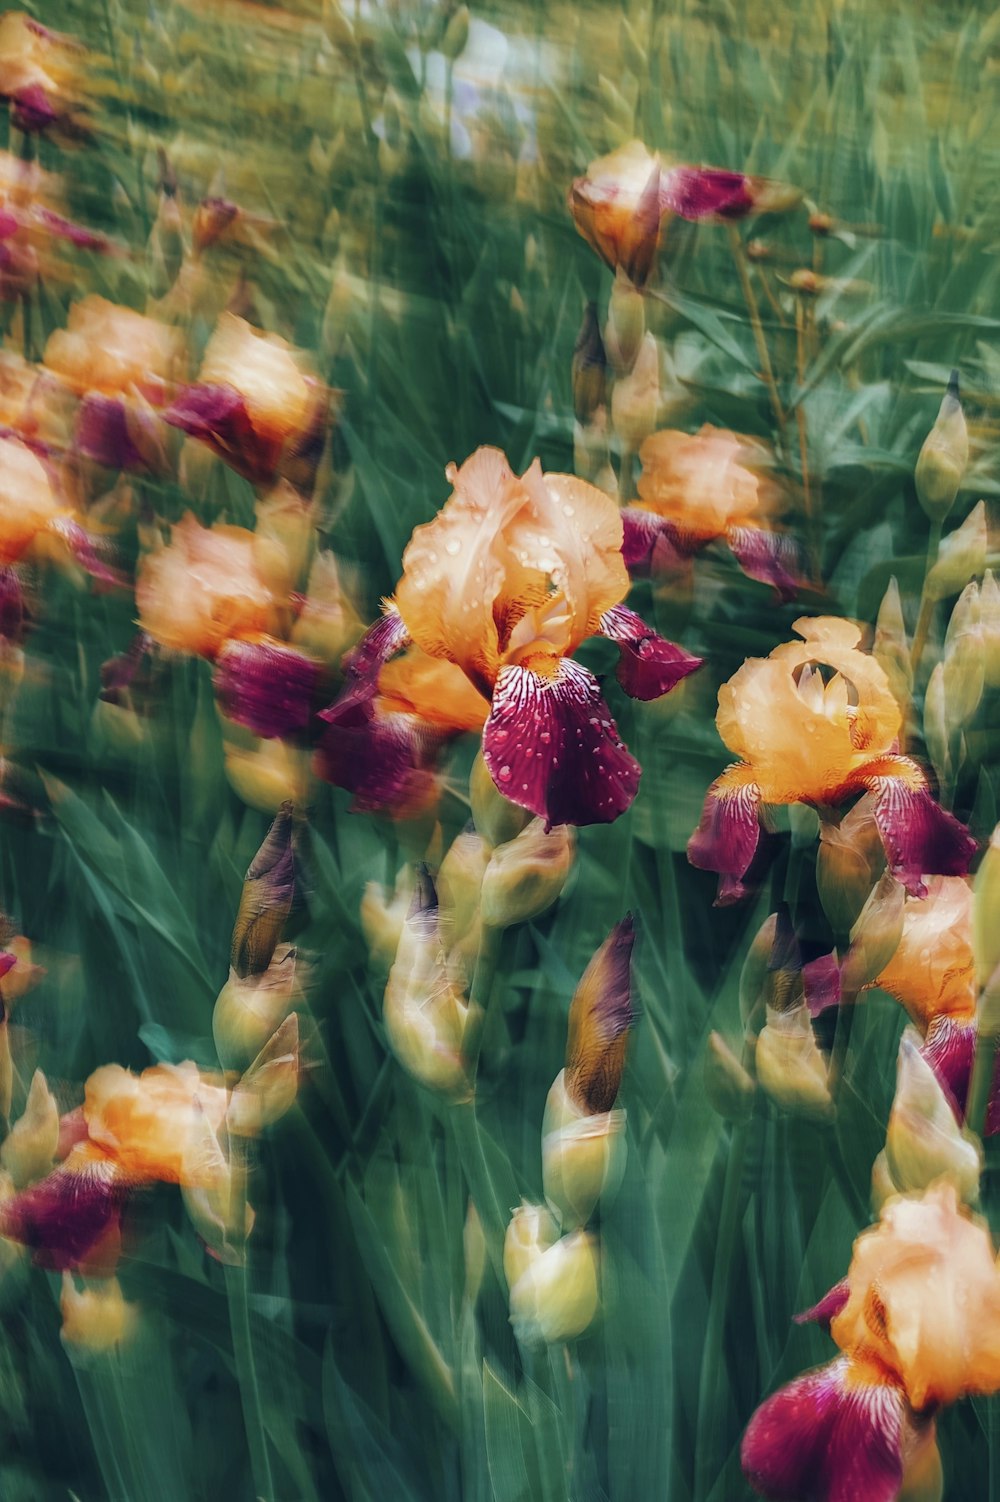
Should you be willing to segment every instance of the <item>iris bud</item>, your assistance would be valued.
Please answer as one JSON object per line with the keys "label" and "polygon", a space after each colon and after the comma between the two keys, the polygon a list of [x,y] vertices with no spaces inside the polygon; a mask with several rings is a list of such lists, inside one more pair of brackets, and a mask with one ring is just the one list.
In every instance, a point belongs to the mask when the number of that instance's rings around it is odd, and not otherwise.
{"label": "iris bud", "polygon": [[611,407],[613,428],[625,450],[637,453],[643,442],[655,431],[660,399],[659,372],[659,350],[654,336],[646,333],[641,342],[631,372],[626,376],[619,377],[613,389]]}
{"label": "iris bud", "polygon": [[514,839],[494,848],[482,880],[481,909],[483,923],[495,928],[504,928],[535,918],[548,909],[559,897],[571,872],[575,853],[575,835],[570,825],[562,824],[546,832],[544,820],[535,817]]}
{"label": "iris bud", "polygon": [[390,972],[384,996],[384,1019],[388,1041],[402,1066],[424,1087],[457,1099],[468,1099],[470,1090],[463,1044],[469,1006],[448,965],[441,940],[437,896],[427,871],[423,872],[402,930],[396,958]]}
{"label": "iris bud", "polygon": [[37,1069],[32,1078],[23,1114],[14,1125],[0,1148],[0,1162],[18,1190],[43,1177],[50,1171],[57,1147],[59,1135],[59,1109],[42,1072]]}
{"label": "iris bud", "polygon": [[924,511],[932,521],[942,521],[952,508],[968,463],[969,449],[967,426],[959,395],[958,372],[953,371],[936,420],[921,449],[915,469],[915,480],[918,499]]}
{"label": "iris bud", "polygon": [[516,1338],[524,1345],[549,1344],[571,1340],[584,1332],[594,1322],[599,1306],[599,1268],[597,1238],[589,1233],[577,1230],[540,1253],[513,1285],[510,1292],[510,1318]]}
{"label": "iris bud", "polygon": [[757,1040],[755,1059],[757,1078],[761,1087],[777,1105],[792,1114],[821,1120],[830,1119],[834,1109],[828,1081],[828,1065],[816,1042],[808,1010],[804,1001],[792,1009],[780,1012],[768,1006],[766,1023]]}
{"label": "iris bud", "polygon": [[520,1278],[545,1250],[554,1245],[559,1238],[558,1223],[544,1206],[523,1202],[514,1212],[505,1234],[503,1253],[504,1274],[509,1288],[513,1288]]}
{"label": "iris bud", "polygon": [[873,798],[866,794],[837,824],[827,818],[821,821],[816,870],[817,887],[825,913],[835,934],[842,935],[848,933],[858,918],[885,864],[884,850],[873,813]]}
{"label": "iris bud", "polygon": [[263,974],[240,978],[232,969],[226,984],[219,993],[213,1015],[213,1035],[220,1059],[227,1068],[239,1067],[253,1059],[268,1042],[291,1011],[303,1002],[308,982],[308,967],[292,945],[277,945],[270,964]]}
{"label": "iris bud", "polygon": [[360,921],[372,963],[388,971],[396,955],[404,922],[412,900],[413,888],[412,868],[404,866],[397,875],[395,886],[391,896],[387,896],[387,889],[377,882],[370,881],[366,883],[360,907]]}
{"label": "iris bud", "polygon": [[756,1086],[755,1082],[720,1034],[714,1031],[709,1036],[705,1057],[703,1077],[706,1095],[714,1110],[726,1120],[740,1122],[748,1120],[752,1112]]}
{"label": "iris bud", "polygon": [[978,1199],[982,1152],[978,1141],[960,1128],[935,1072],[919,1052],[919,1035],[908,1028],[901,1037],[897,1068],[897,1085],[886,1136],[886,1162],[896,1188],[903,1193],[920,1192],[938,1178],[946,1175],[953,1183],[962,1199],[971,1204]]}
{"label": "iris bud", "polygon": [[905,889],[887,870],[872,891],[851,931],[851,943],[842,968],[842,993],[853,999],[862,988],[870,984],[880,975],[896,952],[903,930]]}
{"label": "iris bud", "polygon": [[988,543],[988,536],[985,503],[980,500],[961,525],[941,541],[937,559],[928,572],[925,583],[928,598],[933,601],[939,601],[962,590],[970,580],[984,572]]}
{"label": "iris bud", "polygon": [[901,706],[905,706],[909,701],[912,690],[912,672],[910,646],[906,630],[897,580],[893,575],[881,603],[876,622],[872,654],[886,672],[893,695]]}
{"label": "iris bud", "polygon": [[97,1353],[111,1350],[125,1342],[134,1331],[137,1315],[136,1306],[125,1301],[117,1278],[111,1277],[81,1289],[77,1288],[73,1275],[67,1271],[63,1273],[60,1306],[63,1321],[61,1337],[66,1346]]}
{"label": "iris bud", "polygon": [[470,797],[472,817],[477,831],[491,846],[497,846],[513,840],[532,819],[529,811],[505,798],[496,786],[480,750],[475,759],[470,776]]}
{"label": "iris bud", "polygon": [[227,1114],[228,1127],[235,1135],[252,1137],[281,1118],[294,1104],[298,1089],[299,1061],[299,1031],[297,1014],[292,1013],[279,1027],[244,1074],[233,1092]]}
{"label": "iris bud", "polygon": [[564,1069],[557,1077],[548,1094],[543,1122],[542,1154],[543,1186],[546,1200],[565,1229],[587,1224],[599,1201],[606,1204],[617,1194],[624,1172],[626,1158],[625,1111],[617,1110],[589,1114],[581,1110],[568,1091]]}

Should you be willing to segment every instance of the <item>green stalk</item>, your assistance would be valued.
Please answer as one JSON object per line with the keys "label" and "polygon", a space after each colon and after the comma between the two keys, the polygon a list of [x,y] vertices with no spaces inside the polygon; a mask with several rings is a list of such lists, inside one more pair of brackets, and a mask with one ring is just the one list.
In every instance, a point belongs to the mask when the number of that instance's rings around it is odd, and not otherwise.
{"label": "green stalk", "polygon": [[231,1193],[230,1215],[236,1241],[242,1247],[243,1255],[239,1266],[225,1265],[224,1272],[235,1364],[256,1496],[264,1502],[276,1502],[267,1444],[259,1379],[256,1366],[250,1327],[247,1253],[245,1237],[246,1203],[246,1144],[244,1138],[230,1138]]}
{"label": "green stalk", "polygon": [[928,635],[935,602],[930,598],[927,588],[927,578],[937,558],[943,525],[939,519],[931,522],[926,566],[921,594],[918,616],[911,648],[911,669],[914,683],[916,683],[921,660]]}

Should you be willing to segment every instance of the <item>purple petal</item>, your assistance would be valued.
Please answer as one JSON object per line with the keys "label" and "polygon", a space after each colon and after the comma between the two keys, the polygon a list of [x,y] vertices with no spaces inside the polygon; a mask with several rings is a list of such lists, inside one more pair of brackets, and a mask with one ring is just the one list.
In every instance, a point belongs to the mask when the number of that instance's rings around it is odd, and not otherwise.
{"label": "purple petal", "polygon": [[841,998],[841,973],[836,954],[832,952],[805,963],[802,970],[805,998],[810,1014],[814,1018],[828,1009],[839,1005]]}
{"label": "purple petal", "polygon": [[61,119],[61,113],[41,84],[31,84],[10,96],[11,120],[17,129],[27,134],[43,131]]}
{"label": "purple petal", "polygon": [[77,224],[41,205],[33,205],[31,212],[50,233],[71,242],[75,247],[104,253],[110,252],[112,246],[106,236]]}
{"label": "purple petal", "polygon": [[377,680],[383,666],[410,642],[409,634],[398,611],[391,606],[367,632],[343,660],[344,673],[350,683],[365,683],[373,693],[377,686]]}
{"label": "purple petal", "polygon": [[633,698],[648,701],[666,694],[685,677],[703,665],[703,659],[690,654],[651,630],[637,614],[620,604],[606,612],[600,623],[600,633],[619,644],[621,653],[616,676],[623,689]]}
{"label": "purple petal", "polygon": [[184,390],[163,414],[166,422],[210,446],[237,472],[252,480],[262,480],[273,476],[280,454],[280,444],[261,438],[253,428],[243,396],[233,387],[223,384],[195,383]]}
{"label": "purple petal", "polygon": [[748,526],[734,527],[727,529],[726,542],[745,576],[773,587],[778,601],[786,602],[794,598],[803,581],[803,566],[800,552],[794,540],[786,535]]}
{"label": "purple petal", "polygon": [[622,742],[594,675],[580,665],[566,658],[546,661],[546,673],[520,666],[505,666],[498,677],[483,735],[483,756],[492,778],[505,797],[545,819],[548,826],[567,823],[578,825],[613,821],[629,807],[636,794],[641,769]]}
{"label": "purple petal", "polygon": [[850,1296],[850,1288],[848,1278],[839,1280],[814,1306],[793,1316],[795,1324],[816,1323],[822,1325],[828,1332],[831,1322],[847,1303]]}
{"label": "purple petal", "polygon": [[0,950],[0,978],[7,974],[17,963],[17,956],[9,951]]}
{"label": "purple petal", "polygon": [[712,785],[707,794],[698,828],[689,840],[687,850],[689,862],[697,868],[717,872],[721,879],[717,905],[727,905],[747,894],[743,879],[751,867],[760,839],[760,791],[751,768],[738,762],[730,767]]}
{"label": "purple petal", "polygon": [[321,671],[317,663],[295,649],[276,641],[234,640],[225,645],[218,655],[214,676],[215,691],[223,714],[265,738],[284,737],[304,730],[308,725]]}
{"label": "purple petal", "polygon": [[916,763],[905,757],[890,755],[861,769],[856,780],[875,794],[873,814],[883,843],[891,872],[914,897],[926,896],[923,875],[966,875],[978,846],[965,826],[935,802]]}
{"label": "purple petal", "polygon": [[[977,1024],[973,1021],[963,1022],[943,1014],[932,1021],[919,1053],[932,1068],[944,1091],[958,1123],[964,1125],[978,1036]],[[984,1129],[985,1137],[1000,1133],[1000,1050],[994,1058],[994,1068]]]}
{"label": "purple petal", "polygon": [[893,1386],[859,1382],[850,1370],[850,1360],[843,1356],[828,1365],[799,1377],[766,1400],[753,1415],[742,1440],[741,1460],[745,1476],[757,1492],[775,1502],[896,1502],[903,1477],[902,1452],[906,1429],[914,1422],[900,1390]]}
{"label": "purple petal", "polygon": [[697,220],[715,217],[731,219],[744,217],[754,209],[754,198],[745,174],[724,169],[684,167],[675,167],[663,174],[661,185],[661,204],[663,208],[688,220]]}
{"label": "purple petal", "polygon": [[686,567],[692,551],[685,547],[675,526],[667,520],[650,511],[637,507],[627,507],[622,510],[623,533],[622,556],[629,573],[634,577],[654,576]]}
{"label": "purple petal", "polygon": [[19,576],[15,566],[0,567],[0,638],[18,644],[23,639],[24,616],[23,593]]}
{"label": "purple petal", "polygon": [[372,694],[356,689],[346,693],[318,717],[326,724],[316,747],[314,762],[316,773],[326,781],[354,793],[352,808],[358,812],[394,809],[404,801],[413,784],[414,778],[432,758],[438,742],[412,714],[378,714]]}
{"label": "purple petal", "polygon": [[124,404],[120,399],[90,392],[82,401],[77,413],[75,433],[77,449],[87,458],[108,468],[121,469],[136,469],[143,466],[145,459],[130,437]]}
{"label": "purple petal", "polygon": [[129,580],[123,572],[114,566],[113,560],[117,555],[115,548],[103,538],[90,533],[78,522],[70,517],[62,517],[52,524],[51,530],[56,531],[65,541],[77,562],[99,583],[108,587],[129,587]]}
{"label": "purple petal", "polygon": [[0,1206],[0,1234],[33,1249],[37,1263],[60,1271],[81,1265],[98,1242],[118,1223],[128,1184],[117,1165],[110,1160],[94,1160],[89,1147],[75,1149],[64,1163],[39,1182],[15,1195]]}

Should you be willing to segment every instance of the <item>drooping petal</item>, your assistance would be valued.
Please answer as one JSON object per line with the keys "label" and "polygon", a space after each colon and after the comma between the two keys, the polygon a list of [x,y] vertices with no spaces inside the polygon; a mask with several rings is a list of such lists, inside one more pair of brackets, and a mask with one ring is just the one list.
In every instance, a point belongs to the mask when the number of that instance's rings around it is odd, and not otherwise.
{"label": "drooping petal", "polygon": [[[921,1055],[934,1071],[943,1088],[959,1124],[964,1124],[978,1035],[976,1022],[958,1020],[948,1015],[940,1015],[932,1021],[920,1051]],[[985,1137],[1000,1133],[1000,1050],[996,1055],[984,1129]]]}
{"label": "drooping petal", "polygon": [[77,563],[101,586],[127,588],[129,581],[125,573],[115,565],[117,551],[112,543],[106,538],[88,531],[71,516],[61,516],[52,523],[50,530],[65,542]]}
{"label": "drooping petal", "polygon": [[922,877],[927,874],[957,876],[966,875],[977,848],[976,842],[964,825],[937,804],[931,795],[923,772],[915,762],[903,756],[884,756],[861,768],[854,780],[875,794],[874,817],[885,848],[890,870],[912,896],[924,897],[927,889]]}
{"label": "drooping petal", "polygon": [[58,1270],[76,1267],[87,1261],[97,1245],[117,1226],[129,1182],[117,1164],[85,1142],[72,1150],[64,1162],[42,1180],[8,1199],[0,1208],[0,1235],[29,1246],[40,1264]]}
{"label": "drooping petal", "polygon": [[904,1449],[917,1422],[898,1387],[872,1381],[843,1357],[817,1370],[804,1374],[771,1396],[757,1409],[744,1435],[741,1447],[741,1461],[745,1476],[756,1491],[773,1502],[896,1502],[904,1473]]}
{"label": "drooping petal", "polygon": [[669,692],[686,676],[702,666],[703,661],[651,630],[638,614],[619,604],[605,613],[600,622],[600,632],[620,645],[621,653],[616,675],[625,692],[634,698],[646,701],[657,698]]}
{"label": "drooping petal", "polygon": [[734,526],[727,529],[726,540],[739,567],[747,577],[772,586],[779,601],[786,602],[794,598],[803,581],[803,566],[800,552],[793,539],[784,534],[748,526]]}
{"label": "drooping petal", "polygon": [[303,731],[309,723],[313,700],[320,680],[321,666],[311,658],[284,643],[266,637],[253,640],[234,640],[224,646],[217,657],[214,678],[215,691],[224,715],[265,738],[284,737]]}
{"label": "drooping petal", "polygon": [[760,840],[760,792],[752,766],[737,762],[725,771],[708,790],[698,828],[688,842],[687,852],[690,863],[698,868],[717,872],[726,884],[720,883],[719,903],[735,901],[746,893],[742,881],[750,867]]}
{"label": "drooping petal", "polygon": [[695,220],[718,217],[730,219],[743,218],[752,211],[754,201],[749,189],[749,181],[743,173],[722,169],[680,166],[664,171],[661,182],[661,197],[664,208],[686,219]]}
{"label": "drooping petal", "polygon": [[629,807],[636,794],[641,769],[622,742],[594,675],[573,660],[537,655],[522,666],[506,666],[499,675],[483,737],[483,758],[495,783],[505,797],[545,819],[549,825],[568,823],[580,825],[613,821]]}
{"label": "drooping petal", "polygon": [[78,451],[89,459],[108,468],[119,469],[163,468],[167,459],[162,435],[166,430],[151,407],[141,405],[138,401],[128,404],[120,397],[94,392],[86,395],[81,403],[76,419],[75,440]]}
{"label": "drooping petal", "polygon": [[242,394],[230,385],[197,383],[184,390],[164,413],[165,421],[207,444],[237,472],[256,482],[274,476],[282,446],[270,436],[257,434],[252,424],[246,400]]}
{"label": "drooping petal", "polygon": [[845,1278],[839,1281],[813,1306],[792,1316],[796,1324],[815,1323],[822,1325],[828,1330],[831,1322],[847,1303],[850,1294],[849,1281]]}
{"label": "drooping petal", "polygon": [[640,507],[625,507],[621,513],[623,531],[622,556],[631,577],[654,576],[686,567],[692,552],[685,547],[675,526],[670,521]]}

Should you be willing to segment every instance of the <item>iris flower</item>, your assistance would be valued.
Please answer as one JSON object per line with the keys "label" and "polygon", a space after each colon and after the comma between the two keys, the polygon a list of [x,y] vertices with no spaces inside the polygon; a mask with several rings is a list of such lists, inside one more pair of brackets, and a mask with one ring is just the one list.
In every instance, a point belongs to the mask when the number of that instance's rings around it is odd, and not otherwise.
{"label": "iris flower", "polygon": [[760,813],[765,805],[806,803],[822,810],[868,791],[873,794],[873,814],[892,874],[916,897],[926,892],[922,874],[964,875],[977,846],[965,827],[933,800],[922,768],[896,748],[903,717],[881,664],[858,648],[862,631],[852,622],[826,617],[796,621],[795,629],[803,639],[778,646],[767,659],[748,659],[729,682],[720,687],[717,726],[724,744],[739,758],[710,787],[699,826],[687,848],[692,865],[720,873],[720,903],[739,899],[760,838]]}
{"label": "iris flower", "polygon": [[[380,732],[375,700],[384,664],[411,642],[432,658],[456,667],[488,707],[483,730],[483,757],[494,782],[504,796],[552,824],[608,822],[622,814],[635,797],[641,770],[622,743],[595,676],[571,657],[587,637],[602,634],[620,645],[619,681],[632,698],[660,697],[701,662],[657,635],[623,604],[629,581],[622,555],[622,522],[617,506],[602,491],[572,476],[543,473],[537,461],[519,478],[498,449],[480,448],[462,467],[448,467],[453,493],[434,520],[416,529],[403,557],[403,575],[382,619],[370,630],[348,664],[349,694],[357,728],[365,730],[353,754],[385,759],[393,749]],[[332,724],[344,724],[343,699],[325,716]]]}
{"label": "iris flower", "polygon": [[857,1238],[848,1277],[805,1317],[826,1323],[842,1354],[825,1366],[801,1376],[768,1398],[754,1414],[744,1436],[741,1455],[744,1472],[756,1491],[775,1502],[895,1502],[903,1488],[936,1468],[934,1416],[937,1409],[966,1395],[994,1393],[1000,1388],[1000,1275],[987,1227],[961,1211],[954,1186],[941,1180],[918,1197],[893,1199],[882,1211],[880,1223]]}
{"label": "iris flower", "polygon": [[635,139],[589,165],[587,173],[573,182],[569,205],[579,232],[613,271],[621,268],[637,287],[643,286],[652,270],[665,221],[674,216],[687,220],[731,221],[755,214],[786,211],[800,201],[801,193],[785,184],[724,169],[668,164]]}

